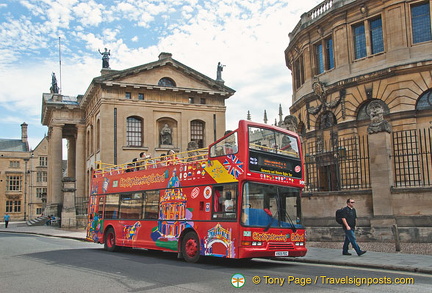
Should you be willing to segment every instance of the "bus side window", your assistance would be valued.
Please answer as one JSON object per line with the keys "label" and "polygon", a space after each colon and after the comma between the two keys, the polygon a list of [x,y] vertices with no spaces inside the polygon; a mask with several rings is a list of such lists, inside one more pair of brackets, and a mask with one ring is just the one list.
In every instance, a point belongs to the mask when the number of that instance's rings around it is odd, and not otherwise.
{"label": "bus side window", "polygon": [[100,197],[99,200],[98,206],[98,210],[97,210],[100,216],[100,218],[102,218],[105,216],[103,215],[104,209],[105,197]]}
{"label": "bus side window", "polygon": [[147,191],[145,193],[143,205],[143,218],[146,219],[156,219],[158,218],[159,200],[159,192],[157,191]]}
{"label": "bus side window", "polygon": [[222,194],[223,188],[217,187],[214,191],[214,199],[213,208],[214,212],[221,212],[222,210]]}
{"label": "bus side window", "polygon": [[213,219],[224,219],[222,218],[231,219],[236,219],[236,195],[235,186],[227,185],[229,186],[223,186],[215,187],[214,191],[213,214]]}
{"label": "bus side window", "polygon": [[225,213],[226,212],[234,212],[234,203],[232,197],[231,191],[227,191],[225,194],[225,199],[223,205]]}
{"label": "bus side window", "polygon": [[117,219],[118,217],[119,207],[119,203],[120,195],[118,194],[110,194],[106,196],[106,200],[104,218],[107,219]]}

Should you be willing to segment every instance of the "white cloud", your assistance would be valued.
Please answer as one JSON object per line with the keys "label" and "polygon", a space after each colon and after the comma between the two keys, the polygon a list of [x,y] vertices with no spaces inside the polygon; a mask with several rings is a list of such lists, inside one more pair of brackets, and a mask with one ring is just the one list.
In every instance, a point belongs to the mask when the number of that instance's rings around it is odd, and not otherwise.
{"label": "white cloud", "polygon": [[[66,95],[83,94],[94,77],[100,75],[101,57],[97,51],[106,47],[111,50],[110,66],[114,69],[124,69],[156,60],[160,52],[172,52],[175,59],[212,78],[216,78],[216,68],[218,61],[226,65],[222,75],[226,85],[237,91],[227,102],[227,124],[229,128],[236,128],[238,119],[245,119],[249,109],[254,120],[261,122],[266,108],[270,124],[277,118],[279,104],[282,104],[284,115],[288,115],[288,108],[291,102],[291,73],[286,67],[283,53],[289,42],[288,35],[300,19],[301,14],[311,9],[321,1],[307,0],[298,2],[274,0],[259,1],[253,0],[173,0],[169,1],[131,0],[28,0],[20,1],[27,13],[15,14],[11,12],[0,21],[0,78],[5,85],[0,91],[0,101],[7,112],[8,121],[15,117],[14,123],[23,123],[22,113],[26,113],[34,123],[39,123],[42,93],[49,91],[51,72],[55,71],[59,79],[58,50],[58,36],[62,39],[62,93]],[[0,11],[3,16],[8,7],[1,4]],[[159,34],[150,36],[154,31]]]}
{"label": "white cloud", "polygon": [[98,4],[93,1],[89,1],[91,2],[84,3],[80,3],[73,8],[73,10],[76,15],[79,19],[82,25],[86,27],[87,26],[97,26],[101,24],[103,20],[103,11],[102,11],[104,8],[102,4]]}

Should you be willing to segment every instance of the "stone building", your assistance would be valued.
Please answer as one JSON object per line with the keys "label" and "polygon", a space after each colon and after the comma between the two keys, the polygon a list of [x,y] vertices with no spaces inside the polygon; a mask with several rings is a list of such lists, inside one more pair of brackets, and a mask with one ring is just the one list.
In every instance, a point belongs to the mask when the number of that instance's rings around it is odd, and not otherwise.
{"label": "stone building", "polygon": [[44,210],[44,202],[46,198],[47,182],[47,138],[43,139],[34,150],[30,149],[28,143],[28,125],[24,122],[21,126],[21,139],[0,139],[0,211],[9,213],[12,221],[20,221],[33,219],[42,215]]}
{"label": "stone building", "polygon": [[[129,162],[138,157],[142,151],[155,157],[173,150],[177,152],[186,151],[189,143],[193,140],[198,147],[204,147],[223,135],[225,130],[225,101],[236,92],[225,85],[221,78],[214,80],[175,60],[170,53],[161,53],[157,61],[124,70],[113,70],[108,67],[103,68],[100,75],[92,80],[85,94],[75,97],[68,97],[54,92],[43,94],[42,117],[42,124],[49,127],[48,147],[49,157],[47,209],[50,213],[60,215],[62,226],[84,225],[90,176],[98,161],[108,164],[121,164]],[[62,139],[66,139],[68,144],[67,157],[67,173],[64,179],[60,171],[62,158]]]}
{"label": "stone building", "polygon": [[336,240],[342,234],[334,219],[335,209],[345,206],[346,198],[354,198],[359,219],[360,239],[388,240],[393,238],[391,227],[398,227],[402,241],[432,241],[432,169],[431,144],[432,118],[432,63],[431,6],[430,1],[379,1],[327,0],[302,15],[300,21],[289,35],[290,41],[285,51],[286,66],[291,70],[293,88],[292,105],[286,123],[292,126],[302,135],[307,172],[306,185],[302,200],[304,221],[309,228],[309,240]]}

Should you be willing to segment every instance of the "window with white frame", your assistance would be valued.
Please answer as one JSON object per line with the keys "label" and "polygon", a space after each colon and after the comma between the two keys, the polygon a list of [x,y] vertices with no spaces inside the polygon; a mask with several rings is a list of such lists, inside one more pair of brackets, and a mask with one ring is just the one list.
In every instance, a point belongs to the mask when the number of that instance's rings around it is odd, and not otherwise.
{"label": "window with white frame", "polygon": [[6,177],[7,184],[6,185],[7,191],[21,191],[22,189],[22,176],[20,175],[10,175]]}
{"label": "window with white frame", "polygon": [[137,117],[128,117],[127,120],[127,130],[126,128],[127,136],[127,146],[131,146],[138,147],[142,146],[143,141],[142,140],[143,135],[142,134],[143,126],[143,122],[141,118]]}

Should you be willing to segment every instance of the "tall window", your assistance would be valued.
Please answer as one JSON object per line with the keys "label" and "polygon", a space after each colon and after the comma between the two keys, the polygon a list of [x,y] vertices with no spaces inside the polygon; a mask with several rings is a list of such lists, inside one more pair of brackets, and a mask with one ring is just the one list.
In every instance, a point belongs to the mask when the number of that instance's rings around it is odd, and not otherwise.
{"label": "tall window", "polygon": [[44,167],[48,166],[48,157],[42,156],[40,157],[39,158],[39,166]]}
{"label": "tall window", "polygon": [[317,74],[323,73],[324,71],[324,63],[323,48],[322,44],[318,44],[317,46],[316,44],[316,51],[317,69]]}
{"label": "tall window", "polygon": [[96,151],[100,151],[100,143],[101,139],[100,130],[100,120],[99,118],[96,122],[96,131],[95,135],[96,145]]}
{"label": "tall window", "polygon": [[371,46],[371,50],[372,54],[374,54],[379,53],[384,51],[383,35],[382,30],[382,21],[381,17],[373,20],[372,19],[369,23],[370,30]]}
{"label": "tall window", "polygon": [[128,117],[127,120],[127,146],[142,146],[142,119],[138,117]]}
{"label": "tall window", "polygon": [[191,141],[195,141],[198,145],[199,148],[203,148],[204,146],[204,122],[198,120],[195,120],[191,121]]}
{"label": "tall window", "polygon": [[138,100],[144,100],[144,94],[143,93],[139,93],[138,96]]}
{"label": "tall window", "polygon": [[22,189],[22,176],[20,175],[11,175],[6,177],[7,181],[7,191],[21,191]]}
{"label": "tall window", "polygon": [[41,198],[46,197],[47,193],[47,188],[45,187],[41,187],[43,188],[36,188],[36,196],[37,198]]}
{"label": "tall window", "polygon": [[429,1],[428,2],[411,6],[411,17],[412,27],[413,43],[419,43],[432,40],[431,31],[430,6]]}
{"label": "tall window", "polygon": [[320,74],[327,70],[334,68],[334,62],[333,43],[332,38],[329,38],[324,40],[320,43],[315,46],[316,50],[317,75],[318,74]]}
{"label": "tall window", "polygon": [[384,51],[383,33],[382,26],[382,21],[381,16],[379,16],[359,24],[353,26],[354,45],[354,49],[355,59],[365,58],[366,56],[376,54]]}
{"label": "tall window", "polygon": [[359,59],[365,57],[366,57],[366,43],[365,32],[365,28],[364,24],[360,24],[353,27],[354,39],[354,45],[355,59]]}
{"label": "tall window", "polygon": [[305,81],[304,74],[303,55],[300,55],[298,59],[294,61],[294,76],[296,89],[300,88],[304,83]]}
{"label": "tall window", "polygon": [[125,98],[127,99],[131,99],[132,96],[130,92],[125,92]]}
{"label": "tall window", "polygon": [[328,38],[330,39],[325,40],[326,48],[326,57],[327,69],[333,69],[334,67],[334,60],[333,43],[332,38]]}
{"label": "tall window", "polygon": [[47,172],[45,171],[38,171],[37,174],[37,182],[47,182]]}

